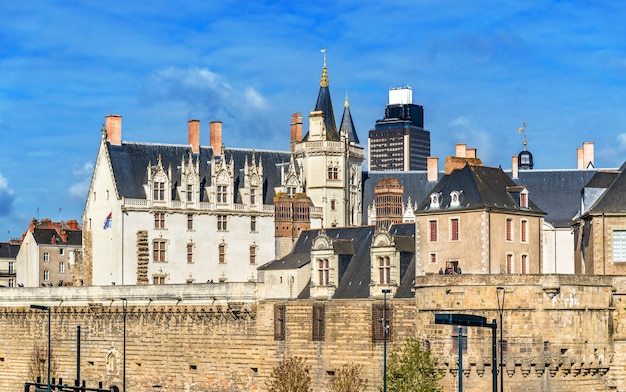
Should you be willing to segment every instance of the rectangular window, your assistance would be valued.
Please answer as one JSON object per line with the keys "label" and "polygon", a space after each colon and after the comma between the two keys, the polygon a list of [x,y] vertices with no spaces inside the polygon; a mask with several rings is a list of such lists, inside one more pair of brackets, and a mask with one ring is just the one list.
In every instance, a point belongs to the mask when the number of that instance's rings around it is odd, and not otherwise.
{"label": "rectangular window", "polygon": [[506,272],[507,274],[511,274],[512,272],[512,261],[513,255],[511,254],[507,254],[506,257]]}
{"label": "rectangular window", "polygon": [[374,342],[383,342],[385,338],[385,327],[386,331],[387,342],[391,341],[392,329],[392,308],[388,303],[383,313],[383,304],[374,304],[372,307],[372,336]]}
{"label": "rectangular window", "polygon": [[527,232],[528,222],[527,220],[523,220],[521,221],[520,232],[520,238],[521,242],[526,243],[527,241]]}
{"label": "rectangular window", "polygon": [[512,241],[512,225],[513,221],[512,218],[508,218],[506,219],[505,228],[505,235],[506,241]]}
{"label": "rectangular window", "polygon": [[613,230],[613,262],[626,262],[626,230]]}
{"label": "rectangular window", "polygon": [[522,274],[526,274],[527,272],[527,255],[522,255],[521,258],[521,272]]}
{"label": "rectangular window", "polygon": [[166,260],[166,241],[164,240],[157,240],[153,241],[153,261],[156,262],[165,262]]}
{"label": "rectangular window", "polygon": [[450,240],[453,241],[459,241],[460,237],[459,230],[459,218],[451,218],[450,221]]}
{"label": "rectangular window", "polygon": [[284,340],[285,338],[286,311],[286,305],[282,304],[275,304],[274,307],[274,340]]}
{"label": "rectangular window", "polygon": [[254,216],[253,215],[250,219],[250,231],[253,232],[257,232],[257,218]]}
{"label": "rectangular window", "polygon": [[437,262],[437,254],[435,253],[431,253],[430,256],[430,263],[432,264],[436,264]]}
{"label": "rectangular window", "polygon": [[224,264],[225,262],[225,244],[220,244],[218,250],[218,259],[220,264]]}
{"label": "rectangular window", "polygon": [[193,222],[194,218],[193,214],[187,214],[187,229],[189,230],[193,230]]}
{"label": "rectangular window", "polygon": [[165,227],[165,213],[163,212],[155,212],[154,217],[155,230],[156,229],[164,229]]}
{"label": "rectangular window", "polygon": [[43,255],[43,259],[44,263],[48,263],[49,261],[49,253],[47,252],[46,251]]}
{"label": "rectangular window", "polygon": [[328,259],[318,259],[318,273],[319,285],[322,286],[327,286],[329,283],[329,263]]}
{"label": "rectangular window", "polygon": [[59,272],[60,274],[64,274],[65,272],[64,264],[65,263],[61,262],[59,264]]}
{"label": "rectangular window", "polygon": [[438,227],[437,222],[436,220],[433,220],[429,221],[429,241],[434,242],[438,241]]}
{"label": "rectangular window", "polygon": [[44,270],[43,273],[43,280],[45,281],[49,281],[49,272],[48,270]]}
{"label": "rectangular window", "polygon": [[153,284],[156,285],[164,285],[165,283],[165,276],[153,276]]}
{"label": "rectangular window", "polygon": [[159,182],[155,181],[154,183],[153,181],[153,199],[159,201],[165,200],[165,183],[163,182]]}
{"label": "rectangular window", "polygon": [[15,280],[13,279],[9,279],[8,282],[8,287],[15,287]]}
{"label": "rectangular window", "polygon": [[293,197],[295,195],[296,191],[296,187],[287,187],[287,192],[288,196]]}
{"label": "rectangular window", "polygon": [[389,257],[378,257],[379,267],[379,283],[382,284],[389,284],[390,282],[390,270],[391,266]]}
{"label": "rectangular window", "polygon": [[520,196],[520,207],[523,208],[528,208],[528,194],[526,193],[521,193]]}
{"label": "rectangular window", "polygon": [[324,341],[324,333],[325,309],[324,304],[314,304],[312,311],[312,341]]}
{"label": "rectangular window", "polygon": [[228,190],[228,186],[226,185],[217,185],[217,203],[220,204],[226,204],[227,202]]}
{"label": "rectangular window", "polygon": [[193,186],[192,184],[188,184],[187,187],[186,196],[187,202],[192,202],[193,200]]}
{"label": "rectangular window", "polygon": [[14,262],[9,262],[8,266],[9,270],[8,273],[11,274],[15,273],[14,266]]}
{"label": "rectangular window", "polygon": [[336,200],[331,200],[331,210],[334,211],[336,210]]}
{"label": "rectangular window", "polygon": [[255,245],[251,245],[249,249],[250,251],[250,264],[256,264],[256,254],[257,248]]}
{"label": "rectangular window", "polygon": [[192,264],[193,262],[193,245],[192,243],[188,243],[186,249],[187,247],[187,262],[188,264]]}
{"label": "rectangular window", "polygon": [[60,248],[59,250],[59,254],[60,256],[64,256],[64,248]]}
{"label": "rectangular window", "polygon": [[218,215],[217,218],[217,227],[218,231],[227,231],[227,216],[225,215]]}
{"label": "rectangular window", "polygon": [[252,205],[256,205],[256,195],[257,189],[253,188],[251,189],[250,190],[250,204]]}

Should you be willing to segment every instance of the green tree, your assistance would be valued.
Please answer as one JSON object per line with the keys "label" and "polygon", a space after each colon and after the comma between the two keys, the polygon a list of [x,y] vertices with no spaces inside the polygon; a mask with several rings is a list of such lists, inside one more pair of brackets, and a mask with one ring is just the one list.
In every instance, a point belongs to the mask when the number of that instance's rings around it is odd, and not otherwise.
{"label": "green tree", "polygon": [[367,379],[362,378],[362,365],[356,365],[352,363],[345,364],[337,370],[329,382],[328,388],[328,392],[361,392],[365,390],[367,382]]}
{"label": "green tree", "polygon": [[439,392],[443,390],[439,383],[443,376],[437,366],[437,359],[432,356],[429,350],[424,350],[419,339],[409,337],[398,351],[394,351],[390,356],[387,368],[387,390],[391,392]]}
{"label": "green tree", "polygon": [[294,357],[283,361],[282,361],[274,368],[270,377],[266,382],[266,386],[269,392],[311,392],[311,378],[309,374],[310,367],[306,365],[303,358]]}

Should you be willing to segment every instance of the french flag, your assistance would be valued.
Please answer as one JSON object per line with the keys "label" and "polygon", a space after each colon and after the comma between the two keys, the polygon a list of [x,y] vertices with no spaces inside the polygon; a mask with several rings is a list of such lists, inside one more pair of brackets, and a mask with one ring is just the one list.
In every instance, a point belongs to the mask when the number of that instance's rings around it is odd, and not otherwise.
{"label": "french flag", "polygon": [[103,229],[106,229],[104,230],[111,228],[112,224],[112,212],[110,212],[106,218],[104,222]]}

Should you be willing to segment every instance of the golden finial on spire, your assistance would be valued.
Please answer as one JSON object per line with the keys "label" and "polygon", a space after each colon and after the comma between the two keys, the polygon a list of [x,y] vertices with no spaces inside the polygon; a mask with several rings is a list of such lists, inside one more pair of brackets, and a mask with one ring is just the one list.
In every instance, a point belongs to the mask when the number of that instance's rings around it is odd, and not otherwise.
{"label": "golden finial on spire", "polygon": [[346,95],[345,100],[344,107],[347,107],[345,108],[349,107],[348,94],[346,90]]}
{"label": "golden finial on spire", "polygon": [[320,51],[323,53],[324,57],[324,61],[323,65],[322,76],[320,82],[320,86],[323,87],[328,87],[329,83],[327,74],[326,57],[326,50],[325,48]]}
{"label": "golden finial on spire", "polygon": [[525,119],[522,123],[522,127],[519,127],[518,130],[519,133],[523,133],[523,142],[524,150],[528,149],[527,148],[526,131],[526,124]]}

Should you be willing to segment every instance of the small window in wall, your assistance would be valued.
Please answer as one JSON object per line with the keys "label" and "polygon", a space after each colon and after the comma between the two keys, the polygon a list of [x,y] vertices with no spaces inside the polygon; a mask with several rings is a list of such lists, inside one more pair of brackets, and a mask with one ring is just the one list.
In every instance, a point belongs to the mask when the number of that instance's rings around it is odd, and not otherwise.
{"label": "small window in wall", "polygon": [[193,226],[194,218],[193,214],[187,214],[187,230],[193,230]]}
{"label": "small window in wall", "polygon": [[220,264],[224,264],[225,262],[225,244],[220,244],[218,250],[218,259]]}
{"label": "small window in wall", "polygon": [[526,220],[521,220],[520,227],[520,238],[521,242],[525,243],[528,242],[527,235],[528,225],[528,221]]}
{"label": "small window in wall", "polygon": [[250,219],[250,231],[253,232],[257,232],[257,220],[256,216],[251,216]]}
{"label": "small window in wall", "polygon": [[505,237],[506,241],[512,241],[513,239],[512,229],[513,219],[511,218],[507,218],[505,224]]}
{"label": "small window in wall", "polygon": [[64,256],[64,248],[60,248],[59,250],[59,254],[60,256]]}
{"label": "small window in wall", "polygon": [[193,247],[194,247],[193,243],[188,243],[186,247],[187,249],[187,263],[189,264],[193,264]]}
{"label": "small window in wall", "polygon": [[44,270],[43,273],[43,280],[45,281],[49,281],[49,272],[48,270]]}
{"label": "small window in wall", "polygon": [[318,284],[321,286],[327,286],[329,283],[329,272],[330,268],[328,259],[318,259]]}
{"label": "small window in wall", "polygon": [[613,262],[626,262],[626,230],[613,230]]}
{"label": "small window in wall", "polygon": [[392,333],[392,313],[393,309],[388,302],[386,308],[383,307],[383,304],[374,304],[372,307],[372,337],[374,342],[383,342],[385,337],[385,326],[386,328],[386,332],[387,342],[391,341]]}
{"label": "small window in wall", "polygon": [[331,205],[331,210],[334,211],[336,210],[336,200],[332,199],[334,200],[331,200],[330,207]]}
{"label": "small window in wall", "polygon": [[65,264],[62,262],[60,262],[59,265],[59,272],[60,274],[64,274],[65,272]]}
{"label": "small window in wall", "polygon": [[192,202],[193,200],[193,185],[191,184],[187,184],[186,197],[187,202]]}
{"label": "small window in wall", "polygon": [[250,204],[252,205],[256,205],[256,201],[257,189],[255,188],[251,188],[250,191]]}
{"label": "small window in wall", "polygon": [[324,333],[325,309],[324,304],[313,304],[312,323],[313,323],[312,328],[312,341],[324,341]]}
{"label": "small window in wall", "polygon": [[430,263],[432,264],[436,264],[437,262],[437,254],[435,253],[430,253],[429,260],[430,258]]}
{"label": "small window in wall", "polygon": [[44,252],[43,257],[43,259],[44,263],[48,263],[49,261],[49,254],[48,252]]}
{"label": "small window in wall", "polygon": [[436,242],[438,239],[438,227],[437,220],[430,220],[429,223],[429,241],[432,242]]}
{"label": "small window in wall", "polygon": [[391,267],[390,258],[388,257],[378,257],[379,271],[379,283],[382,284],[389,284],[390,282],[390,273]]}
{"label": "small window in wall", "polygon": [[154,275],[153,278],[153,284],[156,285],[164,285],[166,280],[166,277],[162,275]]}
{"label": "small window in wall", "polygon": [[282,304],[276,304],[274,307],[274,340],[285,340],[285,335],[286,313],[286,305]]}
{"label": "small window in wall", "polygon": [[506,257],[506,272],[507,274],[511,274],[512,272],[512,265],[513,255],[511,254],[507,254]]}
{"label": "small window in wall", "polygon": [[257,248],[257,246],[256,245],[252,245],[249,247],[250,255],[250,264],[256,264]]}
{"label": "small window in wall", "polygon": [[163,212],[155,212],[154,216],[155,228],[156,229],[164,229],[165,227],[165,213]]}
{"label": "small window in wall", "polygon": [[526,274],[527,272],[527,255],[523,254],[525,255],[521,255],[521,274]]}
{"label": "small window in wall", "polygon": [[166,262],[166,241],[161,239],[157,240],[153,240],[153,261],[156,262]]}
{"label": "small window in wall", "polygon": [[218,215],[217,218],[217,227],[218,231],[227,231],[227,216],[225,215]]}
{"label": "small window in wall", "polygon": [[459,224],[460,226],[459,218],[450,218],[450,241],[459,241],[460,239]]}
{"label": "small window in wall", "polygon": [[521,193],[520,194],[520,207],[523,208],[528,208],[528,194],[527,192],[523,192]]}

